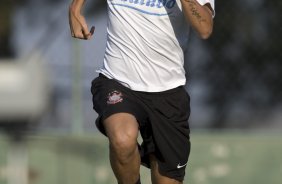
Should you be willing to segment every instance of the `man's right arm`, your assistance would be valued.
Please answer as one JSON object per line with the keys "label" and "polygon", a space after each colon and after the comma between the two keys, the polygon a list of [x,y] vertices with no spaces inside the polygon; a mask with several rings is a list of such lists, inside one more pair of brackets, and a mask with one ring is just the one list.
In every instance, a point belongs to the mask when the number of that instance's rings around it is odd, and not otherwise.
{"label": "man's right arm", "polygon": [[69,8],[69,22],[71,34],[74,38],[76,38],[88,40],[91,38],[94,32],[95,27],[91,27],[91,30],[89,31],[87,24],[84,17],[81,13],[85,0],[73,0]]}

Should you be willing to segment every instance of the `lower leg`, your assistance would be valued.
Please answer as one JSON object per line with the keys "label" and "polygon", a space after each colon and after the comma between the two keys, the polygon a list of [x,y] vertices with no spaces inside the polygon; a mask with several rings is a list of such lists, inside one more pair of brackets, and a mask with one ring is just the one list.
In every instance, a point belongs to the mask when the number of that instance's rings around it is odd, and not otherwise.
{"label": "lower leg", "polygon": [[140,163],[141,161],[137,145],[132,154],[126,154],[128,155],[127,158],[124,157],[120,155],[110,146],[110,158],[111,166],[115,175],[117,179],[119,184],[138,184],[141,182],[139,181]]}

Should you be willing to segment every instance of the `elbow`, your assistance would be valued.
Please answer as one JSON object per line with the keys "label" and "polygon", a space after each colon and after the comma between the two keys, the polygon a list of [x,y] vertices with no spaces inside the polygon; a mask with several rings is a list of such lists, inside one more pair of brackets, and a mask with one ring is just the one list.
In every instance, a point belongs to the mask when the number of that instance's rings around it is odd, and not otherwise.
{"label": "elbow", "polygon": [[213,22],[209,22],[211,23],[203,24],[195,29],[198,34],[200,38],[205,40],[209,38],[212,34],[213,30]]}
{"label": "elbow", "polygon": [[207,29],[203,31],[199,32],[198,33],[200,38],[204,40],[208,39],[212,34],[212,28],[208,29]]}

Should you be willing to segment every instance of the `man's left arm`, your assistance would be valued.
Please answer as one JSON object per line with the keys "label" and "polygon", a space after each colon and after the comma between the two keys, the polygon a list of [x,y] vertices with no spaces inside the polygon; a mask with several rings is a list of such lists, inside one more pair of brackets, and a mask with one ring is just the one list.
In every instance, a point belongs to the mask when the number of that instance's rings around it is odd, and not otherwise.
{"label": "man's left arm", "polygon": [[196,0],[181,0],[183,12],[188,22],[194,29],[199,35],[202,39],[207,39],[211,35],[213,28],[213,13],[214,13],[210,3],[205,3],[207,4],[202,5]]}

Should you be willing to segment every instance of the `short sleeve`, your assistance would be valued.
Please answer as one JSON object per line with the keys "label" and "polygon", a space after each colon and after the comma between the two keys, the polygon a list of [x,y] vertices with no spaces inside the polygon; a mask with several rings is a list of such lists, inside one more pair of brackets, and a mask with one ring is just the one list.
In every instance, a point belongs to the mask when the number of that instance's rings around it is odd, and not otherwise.
{"label": "short sleeve", "polygon": [[211,4],[210,5],[213,11],[213,18],[215,15],[215,7],[214,0],[197,0],[198,3],[203,6],[203,5],[207,4]]}

